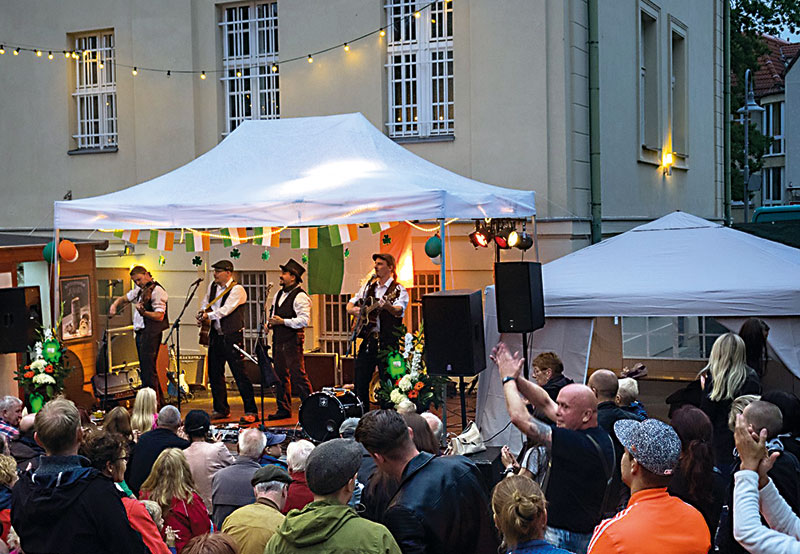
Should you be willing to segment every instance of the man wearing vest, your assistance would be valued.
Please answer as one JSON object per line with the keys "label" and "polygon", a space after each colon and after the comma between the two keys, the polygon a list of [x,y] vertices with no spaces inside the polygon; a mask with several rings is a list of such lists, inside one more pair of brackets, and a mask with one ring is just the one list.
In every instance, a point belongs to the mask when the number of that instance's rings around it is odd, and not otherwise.
{"label": "man wearing vest", "polygon": [[133,322],[137,351],[139,359],[141,380],[144,387],[150,387],[156,391],[159,408],[163,403],[163,393],[156,369],[156,361],[162,337],[162,331],[169,327],[169,321],[167,315],[167,304],[168,296],[165,290],[151,275],[143,266],[136,266],[131,269],[130,274],[135,286],[125,295],[118,297],[112,304],[109,310],[109,315],[114,316],[123,303],[134,303]]}
{"label": "man wearing vest", "polygon": [[233,264],[227,260],[221,260],[212,265],[214,276],[205,299],[205,305],[209,305],[209,311],[202,314],[200,320],[210,320],[208,356],[208,371],[213,400],[212,419],[223,419],[229,417],[230,409],[227,399],[227,391],[224,372],[227,361],[243,400],[245,414],[239,422],[247,424],[255,423],[258,419],[252,384],[244,370],[243,356],[233,345],[243,348],[244,308],[247,298],[246,289],[233,280]]}
{"label": "man wearing vest", "polygon": [[300,285],[305,268],[291,258],[286,264],[280,266],[281,274],[279,278],[281,289],[274,297],[268,324],[273,333],[273,354],[274,370],[279,381],[276,385],[277,412],[268,416],[269,420],[285,419],[291,417],[291,396],[293,387],[302,402],[311,394],[311,385],[304,368],[303,346],[304,342],[304,328],[310,324],[311,310],[311,299]]}
{"label": "man wearing vest", "polygon": [[376,367],[380,363],[379,376],[383,381],[386,372],[385,361],[377,359],[379,352],[398,349],[399,337],[395,336],[395,328],[402,323],[402,318],[410,298],[404,287],[397,282],[395,271],[396,265],[394,257],[387,253],[377,253],[372,256],[375,272],[373,278],[352,297],[346,308],[348,314],[357,318],[361,307],[368,298],[380,304],[374,324],[368,325],[355,362],[355,391],[366,412],[370,409],[369,394],[369,385]]}

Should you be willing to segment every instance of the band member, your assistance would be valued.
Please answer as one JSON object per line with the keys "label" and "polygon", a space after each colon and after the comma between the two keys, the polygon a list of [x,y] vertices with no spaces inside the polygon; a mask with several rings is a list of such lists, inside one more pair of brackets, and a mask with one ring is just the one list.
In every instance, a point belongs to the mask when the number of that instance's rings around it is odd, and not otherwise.
{"label": "band member", "polygon": [[209,307],[198,315],[198,325],[210,320],[208,356],[208,371],[213,400],[212,419],[224,419],[230,415],[224,371],[227,362],[243,400],[245,415],[240,419],[240,423],[249,424],[259,421],[255,402],[252,383],[245,373],[242,353],[234,348],[234,344],[243,349],[244,307],[247,297],[245,289],[233,279],[234,266],[229,260],[221,260],[212,265],[214,277],[203,303]]}
{"label": "band member", "polygon": [[286,264],[280,266],[281,271],[280,280],[281,290],[275,295],[267,324],[273,333],[273,355],[274,369],[279,381],[276,386],[277,412],[268,416],[269,420],[285,419],[291,417],[291,396],[293,387],[302,402],[311,394],[311,384],[305,371],[303,351],[304,337],[304,328],[310,324],[311,310],[311,300],[307,293],[301,288],[302,278],[305,268],[291,258]]}
{"label": "band member", "polygon": [[150,387],[156,391],[159,406],[163,405],[163,393],[156,369],[156,361],[162,337],[162,332],[170,326],[167,314],[167,306],[168,296],[166,291],[143,266],[135,266],[130,270],[130,275],[134,283],[134,288],[125,295],[116,298],[110,307],[109,312],[111,316],[116,315],[121,305],[125,303],[134,303],[133,322],[137,351],[139,359],[141,380],[144,387]]}
{"label": "band member", "polygon": [[380,307],[371,314],[374,319],[367,327],[355,363],[355,392],[363,404],[365,410],[369,410],[369,385],[376,367],[379,366],[379,377],[383,380],[386,374],[386,360],[379,360],[379,352],[395,350],[399,347],[399,339],[395,334],[396,327],[402,323],[402,318],[409,301],[408,291],[396,281],[396,265],[393,255],[386,253],[377,253],[372,256],[374,263],[375,276],[347,303],[347,313],[355,317],[359,316],[360,308],[371,298],[373,302],[378,302]]}

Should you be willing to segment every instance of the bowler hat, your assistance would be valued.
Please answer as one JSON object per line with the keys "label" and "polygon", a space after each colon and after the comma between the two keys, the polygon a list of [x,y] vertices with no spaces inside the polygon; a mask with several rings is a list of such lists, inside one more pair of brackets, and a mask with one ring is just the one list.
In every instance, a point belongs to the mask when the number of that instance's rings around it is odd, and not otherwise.
{"label": "bowler hat", "polygon": [[302,280],[302,276],[305,271],[304,267],[293,259],[289,259],[287,263],[279,266],[281,270],[293,274],[297,278],[298,282]]}

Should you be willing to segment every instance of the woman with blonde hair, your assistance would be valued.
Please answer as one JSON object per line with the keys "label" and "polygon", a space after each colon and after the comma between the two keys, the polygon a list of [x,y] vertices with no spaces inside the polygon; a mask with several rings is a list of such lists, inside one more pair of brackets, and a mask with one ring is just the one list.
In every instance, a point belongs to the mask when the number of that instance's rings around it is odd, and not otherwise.
{"label": "woman with blonde hair", "polygon": [[495,523],[502,537],[502,551],[508,554],[569,554],[564,550],[553,546],[543,539],[547,523],[546,499],[538,484],[528,477],[519,475],[510,475],[495,486],[492,494],[491,505]]}
{"label": "woman with blonde hair", "polygon": [[161,453],[156,460],[148,477],[141,486],[140,499],[156,501],[162,509],[165,528],[170,527],[179,533],[175,545],[178,553],[191,538],[211,532],[211,524],[207,509],[196,489],[188,463],[182,450],[177,448],[168,448]]}
{"label": "woman with blonde hair", "polygon": [[156,391],[148,387],[138,390],[134,403],[131,419],[131,424],[134,440],[138,440],[138,436],[156,427],[157,415],[158,412]]}
{"label": "woman with blonde hair", "polygon": [[760,380],[755,370],[747,367],[745,360],[745,343],[737,334],[728,332],[718,337],[713,345],[707,366],[701,372],[700,376],[703,392],[700,407],[708,416],[713,425],[713,445],[715,465],[725,476],[730,475],[733,463],[733,450],[734,446],[733,433],[728,427],[728,417],[733,400],[738,397],[744,395],[761,393]]}

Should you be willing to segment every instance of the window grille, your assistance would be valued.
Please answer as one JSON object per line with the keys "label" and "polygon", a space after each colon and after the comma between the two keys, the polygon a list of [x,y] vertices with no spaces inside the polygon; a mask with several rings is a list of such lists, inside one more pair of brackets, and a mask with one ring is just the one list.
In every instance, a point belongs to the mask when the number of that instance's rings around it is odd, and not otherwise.
{"label": "window grille", "polygon": [[278,2],[252,2],[252,3],[222,7],[222,20],[219,24],[222,31],[223,59],[223,75],[221,79],[225,87],[225,106],[226,134],[230,133],[243,121],[249,119],[278,119],[280,114],[278,47]]}
{"label": "window grille", "polygon": [[332,295],[331,294],[320,295],[321,300],[320,305],[322,310],[321,329],[319,336],[319,345],[322,352],[339,354],[341,356],[345,354],[350,333],[350,324],[349,317],[346,312],[346,306],[352,295],[346,294]]}
{"label": "window grille", "polygon": [[238,281],[244,288],[247,294],[247,300],[244,306],[244,343],[245,349],[249,354],[254,354],[255,350],[255,345],[259,332],[259,325],[266,321],[264,310],[267,281],[267,277],[266,272],[260,271],[253,272],[238,272]]}
{"label": "window grille", "polygon": [[779,155],[784,153],[783,148],[783,141],[784,137],[783,130],[783,102],[775,102],[764,105],[765,110],[762,116],[764,135],[774,138],[772,142],[765,155]]}
{"label": "window grille", "polygon": [[762,184],[762,205],[766,206],[783,205],[784,173],[784,167],[771,167],[769,168],[762,168],[763,181]]}
{"label": "window grille", "polygon": [[714,341],[722,334],[729,331],[712,317],[622,317],[623,358],[708,359]]}
{"label": "window grille", "polygon": [[76,77],[76,89],[72,96],[76,99],[77,133],[73,135],[79,149],[103,149],[116,148],[118,143],[116,87],[115,46],[113,30],[83,34],[75,37],[75,50],[83,53],[75,63]]}
{"label": "window grille", "polygon": [[422,297],[426,294],[436,292],[440,290],[440,276],[439,272],[419,272],[414,274],[414,288],[410,290],[410,300],[405,319],[407,329],[412,333],[416,333],[422,325]]}
{"label": "window grille", "polygon": [[[388,105],[389,109],[387,127],[391,138],[445,136],[454,134],[453,31],[453,0],[434,2],[428,9],[422,10],[430,2],[413,0],[389,0],[385,6],[389,25],[387,32]],[[419,10],[420,17],[414,17]]]}

